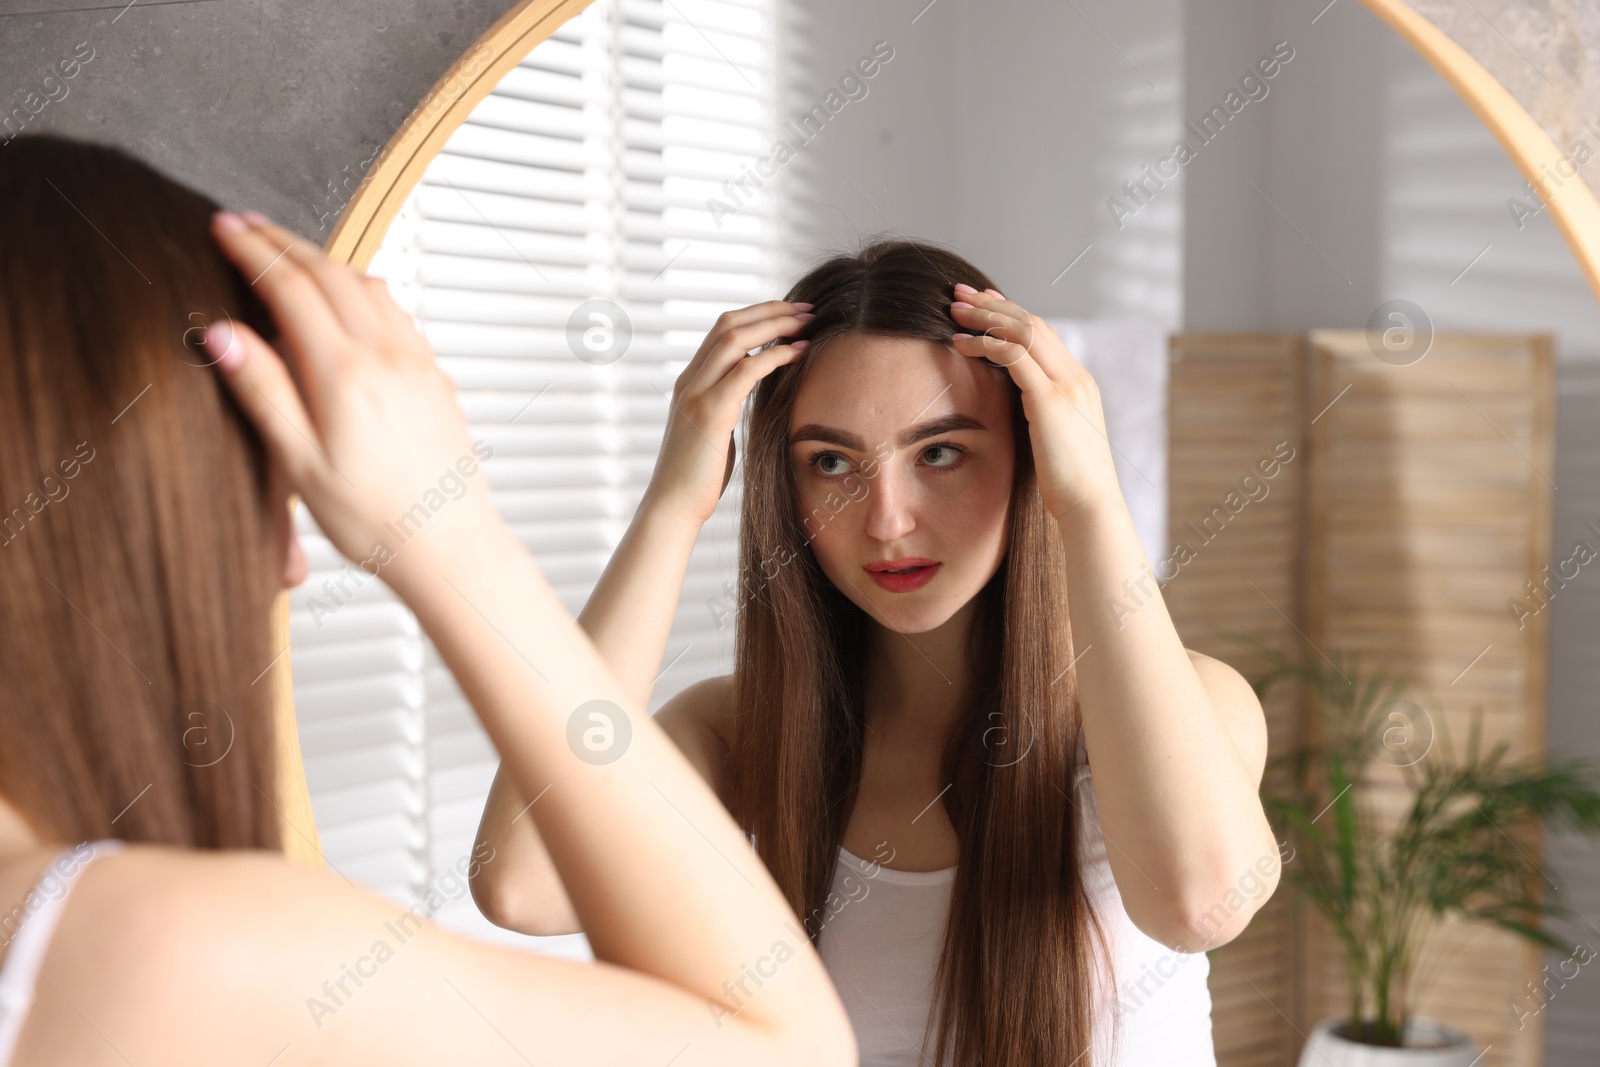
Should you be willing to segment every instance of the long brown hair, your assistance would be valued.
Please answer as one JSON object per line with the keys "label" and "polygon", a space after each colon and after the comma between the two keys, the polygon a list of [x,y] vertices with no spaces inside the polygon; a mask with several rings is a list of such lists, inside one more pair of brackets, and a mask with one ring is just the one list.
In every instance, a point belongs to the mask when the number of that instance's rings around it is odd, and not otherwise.
{"label": "long brown hair", "polygon": [[203,323],[228,316],[273,334],[266,311],[212,243],[207,226],[216,204],[117,149],[45,135],[22,135],[0,150],[0,199],[8,213],[0,265],[0,675],[0,791],[44,839],[66,842],[108,837],[193,847],[277,847],[279,838],[268,681],[257,681],[278,650],[270,648],[269,612],[279,571],[272,545],[268,470],[263,447],[197,344]]}
{"label": "long brown hair", "polygon": [[[1088,1063],[1096,997],[1094,953],[1107,954],[1104,936],[1079,874],[1077,810],[1065,791],[1073,787],[1080,728],[1061,534],[1040,498],[1020,391],[1002,368],[995,378],[1010,390],[1016,458],[1007,555],[982,591],[967,642],[973,674],[962,725],[953,731],[943,757],[944,804],[959,838],[958,864],[929,1023],[939,1031],[934,1063],[1007,1067]],[[814,303],[806,356],[768,374],[754,391],[745,446],[732,751],[728,769],[730,807],[799,916],[821,916],[859,784],[863,746],[867,616],[831,583],[812,556],[789,457],[788,421],[809,360],[837,338],[850,333],[918,338],[947,345],[959,327],[947,312],[957,282],[990,289],[994,282],[959,255],[928,243],[884,240],[822,262],[794,284],[785,299]]]}

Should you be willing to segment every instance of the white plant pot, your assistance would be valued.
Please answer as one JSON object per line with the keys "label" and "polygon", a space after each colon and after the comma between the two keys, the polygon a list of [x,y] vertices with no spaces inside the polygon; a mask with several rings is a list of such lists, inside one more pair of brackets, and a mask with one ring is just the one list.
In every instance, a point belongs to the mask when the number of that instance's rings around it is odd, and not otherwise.
{"label": "white plant pot", "polygon": [[1430,1020],[1413,1019],[1406,1029],[1404,1048],[1387,1048],[1353,1042],[1339,1035],[1338,1031],[1345,1021],[1341,1019],[1325,1019],[1313,1029],[1298,1061],[1298,1067],[1473,1067],[1478,1058],[1478,1050],[1468,1035],[1454,1028]]}

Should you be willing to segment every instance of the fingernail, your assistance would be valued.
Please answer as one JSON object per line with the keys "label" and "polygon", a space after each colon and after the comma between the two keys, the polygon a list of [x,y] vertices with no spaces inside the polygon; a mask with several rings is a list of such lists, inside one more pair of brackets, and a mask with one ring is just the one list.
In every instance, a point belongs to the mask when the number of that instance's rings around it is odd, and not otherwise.
{"label": "fingernail", "polygon": [[268,217],[258,211],[250,210],[246,210],[241,213],[242,218],[252,225],[257,226],[270,225],[271,221]]}
{"label": "fingernail", "polygon": [[1003,295],[996,290],[991,288],[984,291],[1001,299],[1006,299]]}
{"label": "fingernail", "polygon": [[963,301],[957,301],[952,303],[952,308],[964,308],[969,309],[974,307],[973,304]]}
{"label": "fingernail", "polygon": [[803,349],[812,342],[808,339],[796,340],[798,341],[791,342],[791,347],[795,349]]}
{"label": "fingernail", "polygon": [[213,360],[213,365],[223,370],[234,370],[244,359],[244,346],[238,343],[230,324],[226,322],[215,322],[209,325],[205,333],[205,345]]}
{"label": "fingernail", "polygon": [[952,336],[956,339],[970,339],[973,335],[964,332],[962,333],[957,333]]}
{"label": "fingernail", "polygon": [[231,233],[243,231],[247,228],[245,221],[236,213],[224,210],[216,212],[213,217],[213,221],[220,230]]}
{"label": "fingernail", "polygon": [[971,293],[975,293],[978,291],[971,286],[964,283],[958,283],[954,287],[956,292]]}
{"label": "fingernail", "polygon": [[809,312],[804,312],[794,317],[801,321],[808,321],[813,319],[816,317],[814,313]]}
{"label": "fingernail", "polygon": [[814,308],[814,304],[809,302],[798,302],[791,305],[794,307],[808,311]]}

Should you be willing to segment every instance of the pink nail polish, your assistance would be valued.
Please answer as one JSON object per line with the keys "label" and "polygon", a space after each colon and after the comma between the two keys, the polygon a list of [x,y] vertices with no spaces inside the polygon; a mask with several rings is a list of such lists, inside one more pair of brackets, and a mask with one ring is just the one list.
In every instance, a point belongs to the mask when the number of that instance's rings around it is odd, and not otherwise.
{"label": "pink nail polish", "polygon": [[954,287],[956,292],[975,293],[978,291],[973,287],[964,283],[957,283]]}
{"label": "pink nail polish", "polygon": [[270,225],[271,221],[268,217],[258,211],[250,210],[246,210],[240,213],[243,219],[251,225],[256,226]]}
{"label": "pink nail polish", "polygon": [[984,291],[988,293],[1001,299],[1006,299],[1003,295],[996,290],[991,288]]}
{"label": "pink nail polish", "polygon": [[222,370],[234,370],[244,359],[244,348],[234,335],[231,325],[226,322],[214,322],[207,327],[205,334],[205,347],[212,357],[214,366]]}
{"label": "pink nail polish", "polygon": [[956,339],[970,339],[973,335],[967,333],[961,332],[963,333],[957,333],[952,336]]}
{"label": "pink nail polish", "polygon": [[219,230],[231,233],[241,232],[248,227],[240,216],[233,212],[224,210],[214,214],[213,219]]}
{"label": "pink nail polish", "polygon": [[974,307],[973,304],[963,301],[952,302],[952,308],[959,308],[970,309]]}

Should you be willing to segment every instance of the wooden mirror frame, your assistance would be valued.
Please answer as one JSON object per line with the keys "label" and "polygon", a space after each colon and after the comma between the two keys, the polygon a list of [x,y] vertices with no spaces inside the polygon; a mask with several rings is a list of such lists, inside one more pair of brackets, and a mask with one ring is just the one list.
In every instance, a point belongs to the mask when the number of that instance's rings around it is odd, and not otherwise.
{"label": "wooden mirror frame", "polygon": [[[331,257],[365,270],[394,218],[444,144],[503,77],[559,27],[586,8],[592,0],[521,0],[480,37],[430,90],[384,148],[341,215],[324,248]],[[1556,164],[1564,155],[1521,104],[1465,50],[1402,0],[1362,0],[1363,4],[1410,44],[1468,104],[1529,182],[1537,188],[1582,269],[1596,299],[1600,301],[1600,203],[1585,183],[1570,181],[1552,189],[1541,167]],[[319,865],[324,862],[317,838],[296,724],[289,656],[282,657],[273,667],[278,754],[278,787],[285,850],[292,858]],[[289,646],[289,595],[286,590],[275,605],[273,625],[277,647]]]}
{"label": "wooden mirror frame", "polygon": [[1567,241],[1596,298],[1600,302],[1600,202],[1584,181],[1567,181],[1553,188],[1542,168],[1554,168],[1566,156],[1520,103],[1472,55],[1402,0],[1360,0],[1367,7],[1417,51],[1464,100],[1547,205],[1562,236]]}

